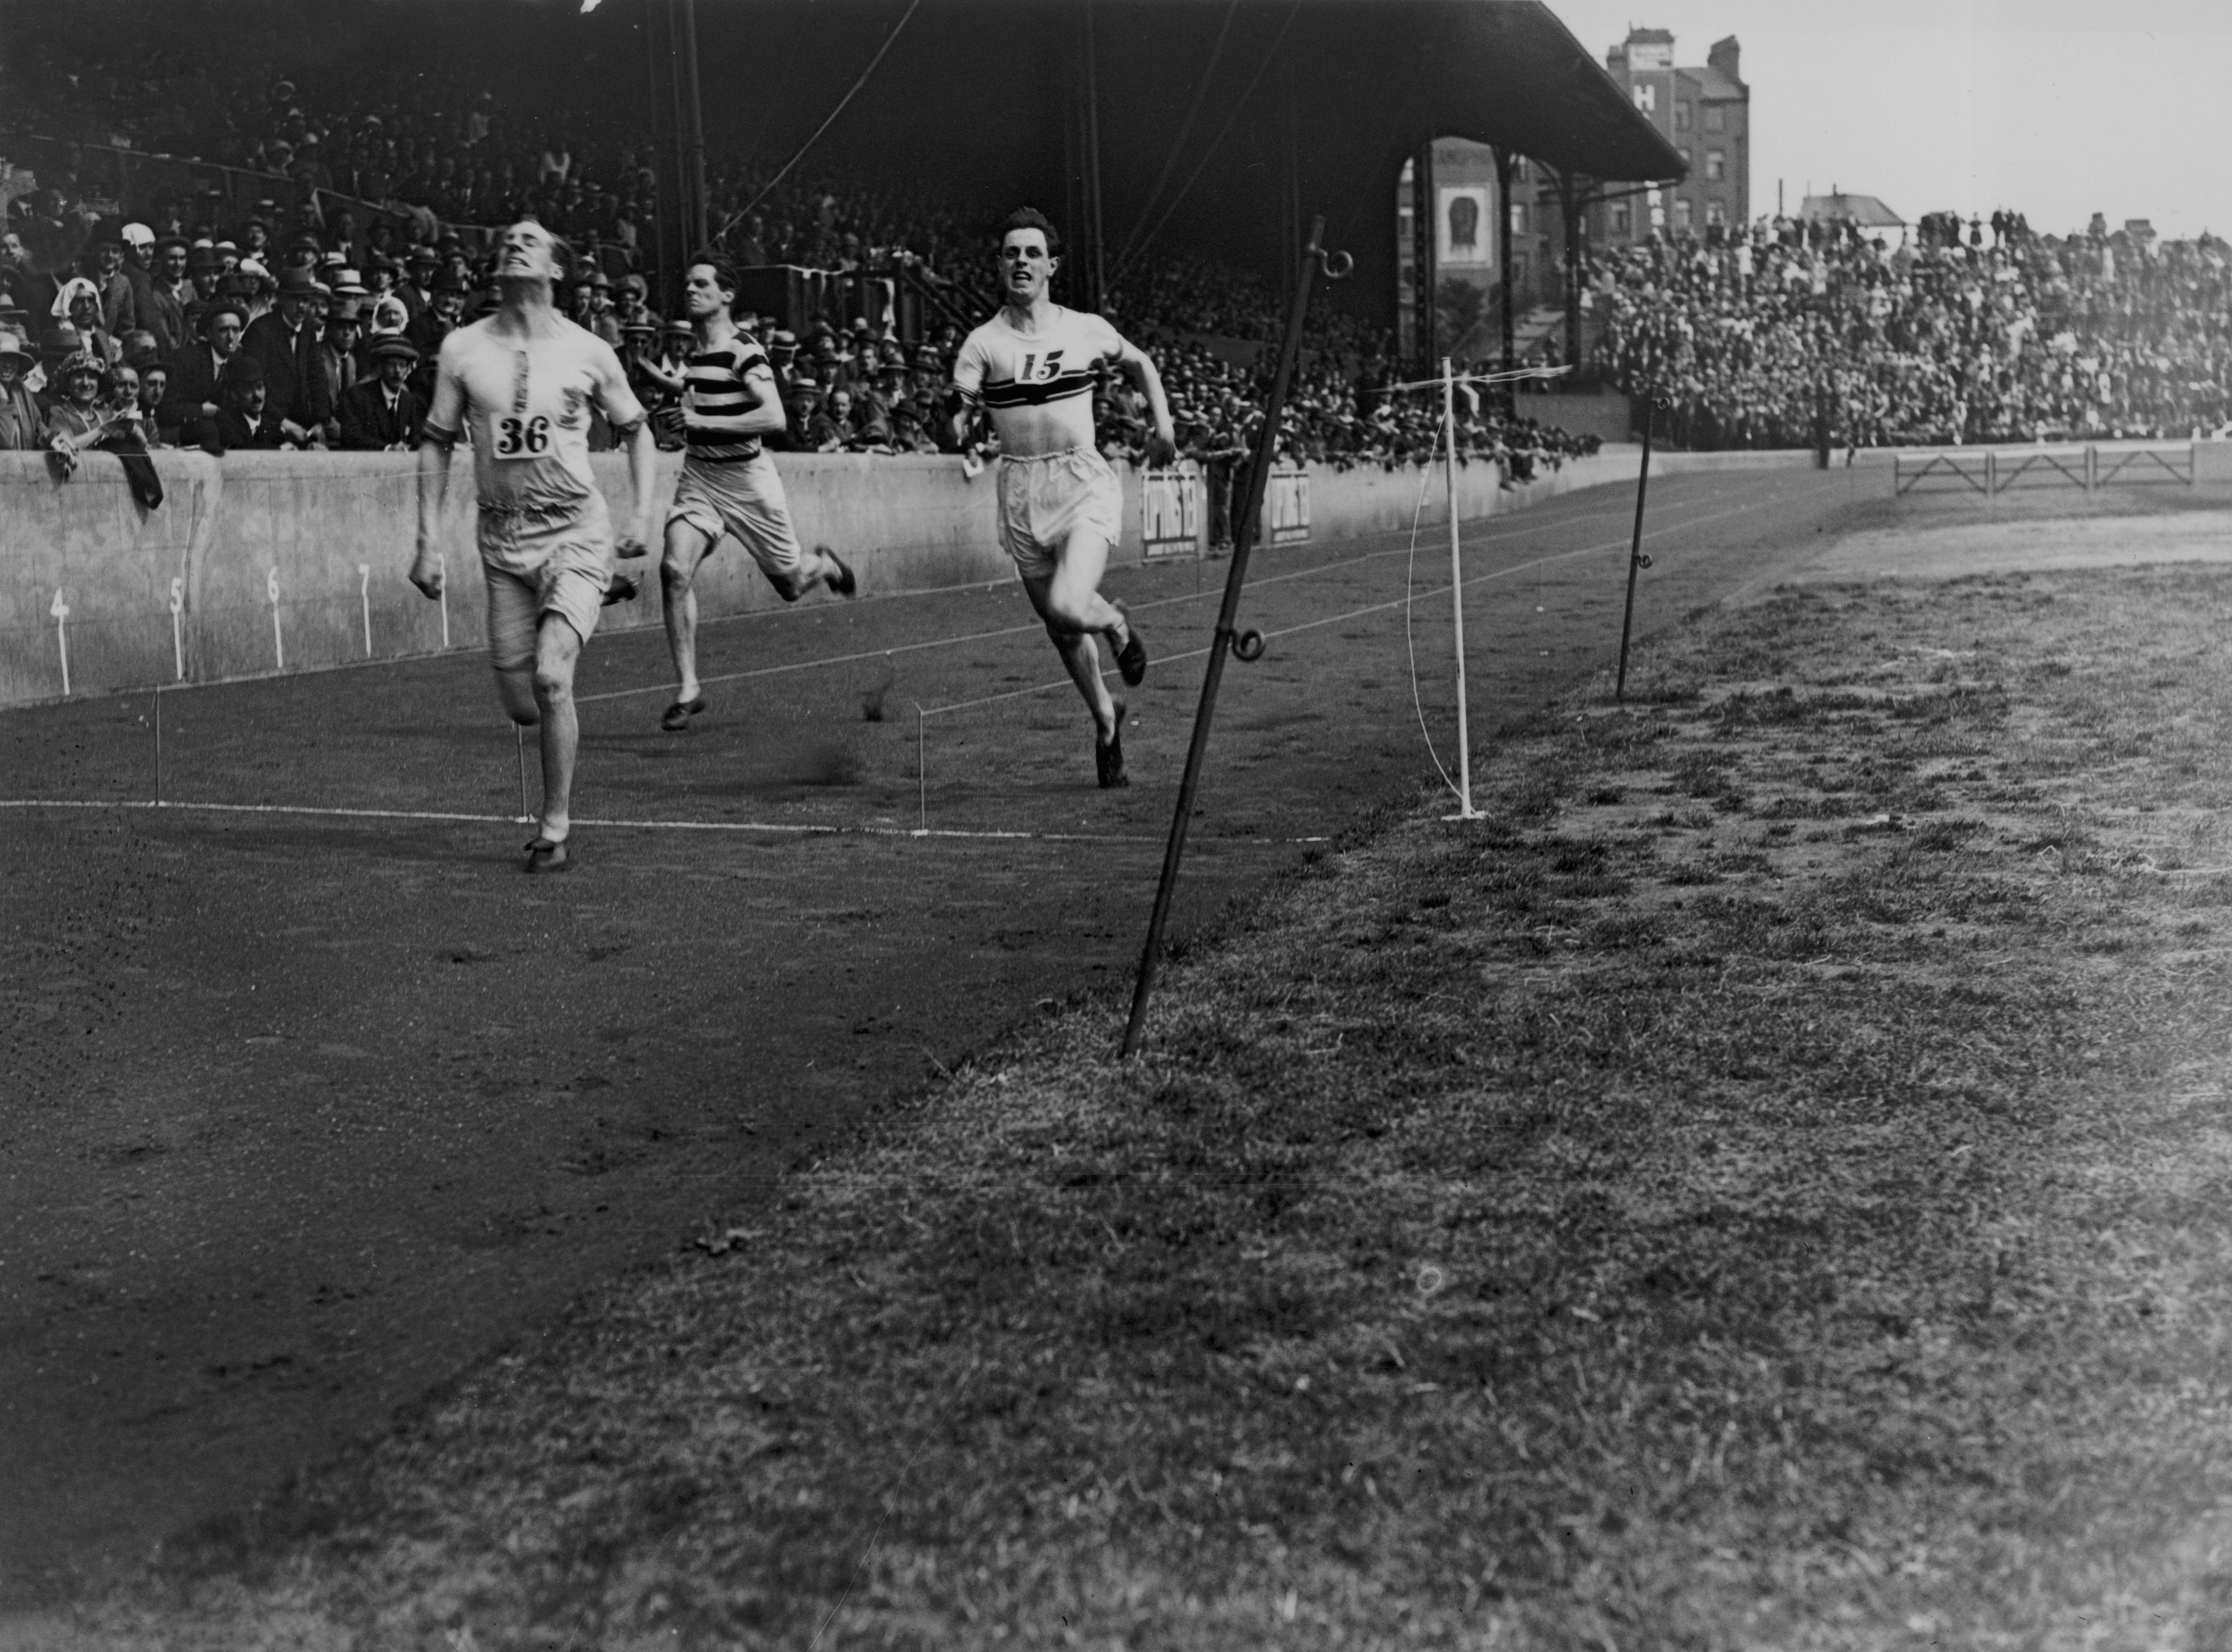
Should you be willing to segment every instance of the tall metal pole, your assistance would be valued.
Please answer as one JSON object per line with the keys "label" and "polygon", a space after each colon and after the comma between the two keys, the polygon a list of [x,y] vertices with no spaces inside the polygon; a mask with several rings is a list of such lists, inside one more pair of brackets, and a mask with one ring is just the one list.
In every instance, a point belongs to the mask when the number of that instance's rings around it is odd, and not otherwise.
{"label": "tall metal pole", "polygon": [[1434,147],[1431,139],[1419,146],[1413,158],[1413,254],[1412,257],[1414,320],[1411,366],[1419,370],[1407,376],[1423,377],[1438,355],[1437,298],[1437,209],[1434,183]]}
{"label": "tall metal pole", "polygon": [[1470,771],[1469,699],[1467,685],[1467,656],[1463,625],[1463,593],[1457,481],[1457,447],[1454,411],[1454,369],[1451,359],[1443,358],[1448,513],[1451,569],[1460,778],[1461,811],[1454,819],[1474,820],[1481,818],[1472,803]]}
{"label": "tall metal pole", "polygon": [[1558,174],[1566,252],[1566,276],[1562,296],[1564,300],[1567,360],[1575,375],[1582,372],[1582,348],[1580,300],[1584,276],[1581,266],[1581,249],[1584,230],[1579,215],[1581,210],[1573,172],[1569,169]]}
{"label": "tall metal pole", "polygon": [[683,70],[679,89],[684,100],[680,126],[685,152],[684,182],[685,209],[692,241],[684,254],[685,259],[709,243],[709,204],[694,0],[679,0]]}
{"label": "tall metal pole", "polygon": [[1640,548],[1651,455],[1653,416],[1657,402],[1655,387],[1647,382],[1645,387],[1645,424],[1630,560],[1628,569],[1615,693],[1616,702],[1624,700],[1636,586],[1639,570],[1650,562]]}
{"label": "tall metal pole", "polygon": [[1093,289],[1089,307],[1097,312],[1106,307],[1106,282],[1099,137],[1096,33],[1092,0],[1087,0],[1083,10],[1084,50],[1087,84],[1085,103],[1086,191],[1092,238],[1093,262]]}
{"label": "tall metal pole", "polygon": [[657,304],[665,310],[678,301],[676,243],[682,237],[682,224],[679,167],[674,164],[676,102],[673,94],[673,29],[669,0],[652,0],[646,8],[645,34],[650,82],[649,115],[656,166],[652,234],[652,272]]}
{"label": "tall metal pole", "polygon": [[1247,651],[1243,658],[1255,658],[1261,650],[1261,638],[1236,634],[1236,615],[1312,288],[1312,282],[1320,266],[1324,218],[1320,214],[1313,218],[1269,395],[1255,448],[1245,496],[1234,528],[1234,550],[1206,666],[1198,706],[1121,1052],[1126,1059],[1137,1052],[1160,958],[1163,940],[1203,767],[1215,705],[1228,653]]}
{"label": "tall metal pole", "polygon": [[1513,291],[1511,245],[1514,213],[1512,210],[1511,185],[1517,168],[1512,152],[1498,147],[1495,152],[1497,181],[1497,204],[1500,218],[1496,230],[1499,285],[1502,298],[1500,322],[1501,369],[1504,377],[1501,394],[1506,417],[1515,414],[1515,380],[1512,378],[1515,366],[1515,296]]}

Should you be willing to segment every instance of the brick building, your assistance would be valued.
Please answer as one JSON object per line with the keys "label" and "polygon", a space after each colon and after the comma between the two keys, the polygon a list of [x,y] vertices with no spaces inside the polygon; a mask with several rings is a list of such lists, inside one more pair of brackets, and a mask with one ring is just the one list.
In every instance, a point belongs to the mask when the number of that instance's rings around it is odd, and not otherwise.
{"label": "brick building", "polygon": [[1624,200],[1603,203],[1592,209],[1588,230],[1593,245],[1619,246],[1646,238],[1654,227],[1669,235],[1702,234],[1713,226],[1742,226],[1750,221],[1749,88],[1740,76],[1740,43],[1731,36],[1712,45],[1703,66],[1679,67],[1674,62],[1675,38],[1670,30],[1632,28],[1625,41],[1608,49],[1606,67],[1635,106],[1679,151],[1690,169],[1684,182]]}
{"label": "brick building", "polygon": [[[1606,186],[1586,178],[1569,180],[1522,155],[1506,156],[1500,187],[1497,154],[1489,146],[1449,138],[1437,139],[1403,167],[1397,185],[1397,334],[1401,359],[1418,362],[1443,351],[1474,358],[1494,353],[1502,336],[1502,270],[1509,268],[1514,320],[1545,308],[1569,308],[1567,332],[1587,331],[1567,286],[1566,224],[1560,182],[1571,182],[1581,201],[1580,234],[1586,247],[1601,249],[1645,241],[1654,228],[1668,236],[1750,223],[1749,89],[1740,76],[1740,45],[1733,36],[1714,44],[1703,66],[1677,67],[1671,30],[1632,28],[1625,40],[1606,52],[1606,69],[1625,95],[1680,154],[1690,171],[1679,184],[1599,198]],[[1419,269],[1431,271],[1435,323],[1430,340],[1423,326]],[[1540,336],[1540,318],[1525,334]]]}

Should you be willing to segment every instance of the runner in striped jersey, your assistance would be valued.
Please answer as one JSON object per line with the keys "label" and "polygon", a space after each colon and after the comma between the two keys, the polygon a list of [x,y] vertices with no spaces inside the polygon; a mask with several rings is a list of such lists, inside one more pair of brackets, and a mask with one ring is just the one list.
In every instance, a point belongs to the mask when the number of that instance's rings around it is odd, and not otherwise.
{"label": "runner in striped jersey", "polygon": [[690,264],[684,300],[695,333],[679,411],[687,451],[666,522],[661,573],[665,626],[678,677],[677,697],[662,716],[661,728],[678,732],[706,708],[697,671],[695,573],[726,533],[738,540],[787,602],[820,585],[848,598],[858,590],[853,572],[825,544],[802,553],[774,462],[762,450],[762,437],[785,428],[786,418],[766,353],[731,318],[738,285],[732,268],[723,258],[706,253]]}

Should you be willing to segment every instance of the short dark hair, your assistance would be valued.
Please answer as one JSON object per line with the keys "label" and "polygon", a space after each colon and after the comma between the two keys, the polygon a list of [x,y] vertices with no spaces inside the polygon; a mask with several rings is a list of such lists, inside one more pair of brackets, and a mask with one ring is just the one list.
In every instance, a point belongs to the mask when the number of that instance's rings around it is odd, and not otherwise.
{"label": "short dark hair", "polygon": [[690,256],[685,270],[702,265],[710,269],[717,287],[730,295],[732,303],[741,290],[736,266],[729,257],[715,249],[703,248]]}
{"label": "short dark hair", "polygon": [[1058,230],[1045,215],[1035,208],[1025,206],[1012,211],[1002,222],[996,236],[996,247],[1003,246],[1008,235],[1018,230],[1035,229],[1042,232],[1050,256],[1060,256],[1062,248],[1061,238]]}

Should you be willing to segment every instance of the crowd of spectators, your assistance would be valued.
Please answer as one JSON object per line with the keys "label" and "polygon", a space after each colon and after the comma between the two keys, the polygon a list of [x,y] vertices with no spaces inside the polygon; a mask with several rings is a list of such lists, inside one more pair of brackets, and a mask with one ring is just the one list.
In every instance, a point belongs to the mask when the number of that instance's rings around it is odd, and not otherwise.
{"label": "crowd of spectators", "polygon": [[[471,67],[418,54],[406,69],[318,46],[311,29],[281,10],[267,40],[198,26],[192,0],[161,15],[162,28],[104,26],[107,0],[93,0],[44,32],[30,30],[1,74],[10,128],[171,152],[292,181],[303,208],[230,211],[221,193],[157,195],[133,220],[64,171],[11,204],[0,274],[0,445],[144,446],[397,448],[409,444],[430,391],[433,352],[445,332],[495,301],[469,227],[534,217],[568,239],[578,255],[565,308],[619,349],[647,405],[672,404],[688,330],[654,314],[643,272],[657,189],[652,148],[639,126],[507,96]],[[794,337],[780,317],[740,317],[769,347],[791,417],[775,447],[874,453],[992,451],[989,431],[957,432],[949,379],[964,318],[989,310],[981,223],[915,184],[794,174],[770,190],[762,171],[718,152],[710,158],[710,217],[731,262],[887,275],[906,269],[955,296],[925,337],[905,343],[861,320],[815,324]],[[1124,268],[1104,308],[1163,361],[1180,449],[1228,484],[1256,438],[1268,343],[1285,306],[1266,282],[1208,261],[1152,252]],[[1347,466],[1423,463],[1439,452],[1437,398],[1388,392],[1385,330],[1319,306],[1280,435],[1281,457]],[[1590,446],[1470,398],[1459,418],[1462,457],[1498,461],[1518,481]],[[1096,409],[1109,455],[1141,459],[1149,428],[1144,398],[1123,379],[1104,374]]]}
{"label": "crowd of spectators", "polygon": [[[50,448],[63,465],[88,446],[394,450],[411,446],[431,392],[431,362],[443,336],[496,303],[490,262],[454,235],[359,234],[350,214],[326,224],[267,204],[230,231],[166,206],[155,225],[98,221],[60,269],[46,269],[29,247],[59,245],[74,219],[30,197],[0,249],[0,445]],[[790,418],[775,448],[881,454],[996,451],[989,431],[959,427],[950,380],[962,330],[951,323],[910,346],[860,317],[793,334],[778,317],[745,314],[739,321],[769,347]],[[1428,463],[1441,451],[1437,395],[1391,390],[1387,360],[1317,347],[1294,382],[1280,434],[1279,457],[1346,467]],[[1202,463],[1223,497],[1256,439],[1267,350],[1149,321],[1138,330],[1162,365],[1180,452]],[[644,277],[577,257],[561,295],[568,314],[615,346],[645,403],[657,411],[673,405],[691,340],[687,325],[656,314]],[[1493,398],[1468,396],[1459,411],[1460,457],[1502,463],[1508,480],[1522,481],[1595,444],[1501,413]],[[1096,392],[1096,424],[1109,457],[1143,461],[1151,423],[1144,397],[1126,378],[1104,371]],[[680,444],[672,419],[659,424],[663,442]]]}
{"label": "crowd of spectators", "polygon": [[2141,225],[2110,231],[2098,214],[2086,231],[2064,237],[2035,233],[2020,213],[1995,211],[1988,223],[1935,213],[1917,225],[1912,245],[1892,247],[1850,224],[1768,221],[1736,235],[1658,240],[1611,255],[1591,270],[1594,300],[1607,306],[1600,365],[1623,389],[1664,397],[1674,440],[1692,447],[1783,447],[2183,437],[2222,427],[2232,415],[2232,246],[2212,236],[2163,243]]}

